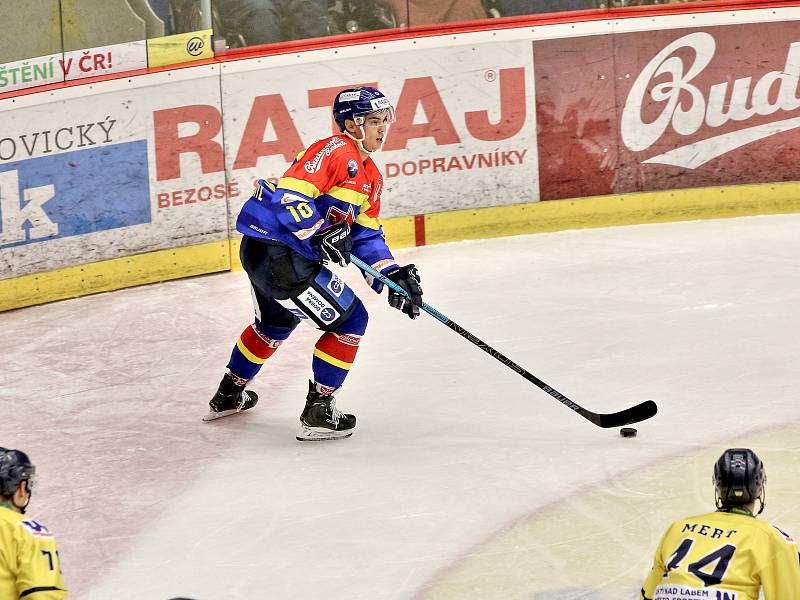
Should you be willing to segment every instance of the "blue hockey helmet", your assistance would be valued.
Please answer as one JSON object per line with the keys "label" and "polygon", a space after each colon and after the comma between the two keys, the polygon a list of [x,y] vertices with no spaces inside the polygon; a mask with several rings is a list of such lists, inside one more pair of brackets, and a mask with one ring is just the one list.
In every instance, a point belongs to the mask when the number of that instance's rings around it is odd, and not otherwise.
{"label": "blue hockey helmet", "polygon": [[35,467],[25,453],[19,450],[0,448],[0,496],[7,497],[13,496],[22,481],[28,481],[28,490],[32,490],[35,473]]}
{"label": "blue hockey helmet", "polygon": [[395,112],[390,100],[376,88],[368,87],[359,87],[342,90],[337,94],[333,104],[333,118],[342,131],[345,131],[345,121],[349,119],[354,121],[357,125],[362,126],[364,122],[364,117],[369,114],[382,111],[387,111],[388,123],[394,122]]}
{"label": "blue hockey helmet", "polygon": [[715,489],[717,508],[723,508],[750,503],[758,499],[761,503],[761,513],[764,503],[764,487],[766,480],[766,475],[763,463],[752,450],[744,448],[733,448],[725,451],[715,464],[713,479]]}

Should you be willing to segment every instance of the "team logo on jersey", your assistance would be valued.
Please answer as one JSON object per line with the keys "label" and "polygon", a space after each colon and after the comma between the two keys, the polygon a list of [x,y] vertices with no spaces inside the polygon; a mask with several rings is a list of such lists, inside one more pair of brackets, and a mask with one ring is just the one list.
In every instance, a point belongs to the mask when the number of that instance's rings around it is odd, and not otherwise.
{"label": "team logo on jersey", "polygon": [[318,172],[324,159],[329,156],[337,149],[346,145],[344,138],[334,137],[325,144],[322,149],[319,150],[315,156],[304,164],[304,170],[310,174]]}
{"label": "team logo on jersey", "polygon": [[320,313],[320,317],[323,321],[327,323],[333,321],[337,315],[335,311],[329,308],[324,308]]}
{"label": "team logo on jersey", "polygon": [[346,221],[351,226],[355,220],[355,215],[354,208],[351,204],[346,212],[336,206],[331,205],[326,214],[326,219],[332,226],[342,221]]}
{"label": "team logo on jersey", "polygon": [[350,159],[347,166],[347,170],[348,174],[351,178],[355,176],[358,172],[358,166],[357,162],[353,159]]}
{"label": "team logo on jersey", "polygon": [[363,192],[369,194],[369,193],[371,190],[371,184],[363,184],[362,189]]}
{"label": "team logo on jersey", "polygon": [[20,524],[27,528],[31,533],[35,537],[41,537],[48,538],[53,537],[51,532],[43,525],[34,520],[30,519],[26,520],[20,521]]}

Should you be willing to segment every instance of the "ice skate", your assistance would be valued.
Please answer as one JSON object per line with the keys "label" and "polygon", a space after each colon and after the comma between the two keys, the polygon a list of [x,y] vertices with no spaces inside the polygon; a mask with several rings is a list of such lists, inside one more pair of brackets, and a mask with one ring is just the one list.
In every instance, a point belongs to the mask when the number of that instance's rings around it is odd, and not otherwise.
{"label": "ice skate", "polygon": [[302,441],[312,441],[338,439],[349,437],[352,433],[356,423],[356,419],[354,415],[340,412],[336,407],[334,395],[325,395],[318,392],[314,383],[310,381],[305,407],[300,417],[301,427],[295,439]]}
{"label": "ice skate", "polygon": [[248,410],[255,406],[258,400],[257,394],[238,385],[226,374],[223,379],[216,393],[209,403],[209,411],[207,415],[203,417],[203,421],[210,421]]}

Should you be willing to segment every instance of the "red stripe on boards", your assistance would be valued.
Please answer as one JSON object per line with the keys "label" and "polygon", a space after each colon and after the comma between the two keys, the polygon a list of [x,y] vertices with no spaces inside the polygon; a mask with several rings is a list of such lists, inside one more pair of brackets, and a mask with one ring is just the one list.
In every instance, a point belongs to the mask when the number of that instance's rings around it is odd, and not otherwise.
{"label": "red stripe on boards", "polygon": [[418,214],[414,216],[415,242],[415,246],[422,246],[426,245],[425,214]]}

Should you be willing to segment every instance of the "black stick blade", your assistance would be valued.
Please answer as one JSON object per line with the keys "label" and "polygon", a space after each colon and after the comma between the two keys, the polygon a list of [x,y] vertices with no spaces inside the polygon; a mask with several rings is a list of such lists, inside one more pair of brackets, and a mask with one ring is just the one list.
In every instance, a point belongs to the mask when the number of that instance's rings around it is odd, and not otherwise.
{"label": "black stick blade", "polygon": [[652,417],[657,413],[657,404],[650,399],[644,402],[632,407],[616,413],[600,414],[585,410],[579,412],[586,418],[602,428],[615,428],[643,421]]}

